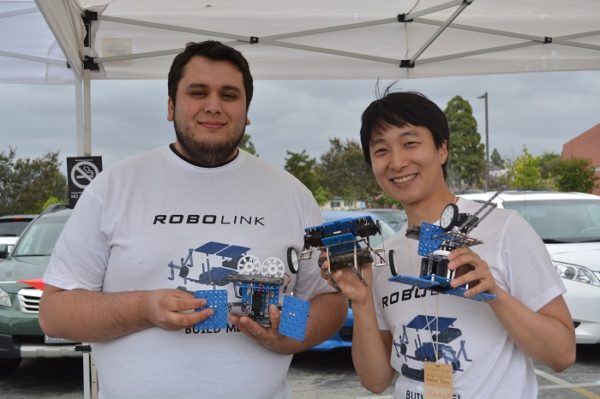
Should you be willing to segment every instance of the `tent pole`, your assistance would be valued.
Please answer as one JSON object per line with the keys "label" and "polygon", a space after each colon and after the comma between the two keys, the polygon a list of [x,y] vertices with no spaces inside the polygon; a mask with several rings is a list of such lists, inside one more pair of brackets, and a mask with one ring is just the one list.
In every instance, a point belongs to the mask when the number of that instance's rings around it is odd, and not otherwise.
{"label": "tent pole", "polygon": [[75,108],[76,130],[76,150],[77,156],[83,156],[83,136],[84,138],[83,129],[83,85],[82,78],[76,74],[75,85]]}
{"label": "tent pole", "polygon": [[92,151],[91,146],[91,96],[90,85],[91,81],[90,76],[91,72],[87,69],[84,69],[83,74],[83,156],[91,156]]}
{"label": "tent pole", "polygon": [[76,102],[75,106],[76,110],[76,122],[77,156],[91,156],[91,104],[90,81],[90,70],[84,69],[82,77],[76,77],[75,88],[75,92]]}

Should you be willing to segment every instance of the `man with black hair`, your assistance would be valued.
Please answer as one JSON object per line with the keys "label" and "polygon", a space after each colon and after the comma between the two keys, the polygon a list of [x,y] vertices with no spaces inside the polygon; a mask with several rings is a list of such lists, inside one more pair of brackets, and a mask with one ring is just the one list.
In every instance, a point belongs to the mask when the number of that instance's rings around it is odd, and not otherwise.
{"label": "man with black hair", "polygon": [[[463,298],[392,281],[390,268],[365,265],[363,271],[367,285],[362,284],[350,270],[338,270],[333,275],[342,292],[351,300],[354,318],[352,354],[355,368],[363,385],[373,392],[382,392],[394,383],[394,398],[450,397],[463,399],[496,398],[536,398],[538,390],[531,357],[556,370],[565,369],[575,361],[575,337],[573,323],[562,296],[565,289],[540,238],[526,221],[513,211],[496,208],[470,233],[484,244],[456,249],[450,253],[448,268],[457,272],[451,287],[470,285]],[[370,165],[378,184],[388,195],[402,203],[408,219],[403,228],[385,243],[386,251],[395,250],[394,266],[399,273],[419,276],[421,263],[416,240],[406,237],[407,226],[419,226],[423,223],[436,224],[443,209],[449,204],[456,204],[461,213],[473,214],[481,205],[455,196],[444,181],[449,145],[449,127],[443,111],[423,95],[413,92],[388,92],[373,102],[363,112],[360,136],[366,162]],[[485,291],[494,294],[496,298],[484,303],[468,299]]]}

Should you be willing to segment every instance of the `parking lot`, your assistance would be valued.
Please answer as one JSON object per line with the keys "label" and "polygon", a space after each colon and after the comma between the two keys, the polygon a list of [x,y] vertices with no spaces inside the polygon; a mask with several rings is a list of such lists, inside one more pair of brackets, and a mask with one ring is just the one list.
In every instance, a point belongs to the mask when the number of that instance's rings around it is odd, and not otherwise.
{"label": "parking lot", "polygon": [[[349,350],[335,350],[330,352],[306,352],[295,357],[288,375],[289,382],[293,390],[295,399],[344,399],[391,398],[391,389],[380,395],[375,395],[362,388],[353,370]],[[7,399],[59,398],[66,399],[83,398],[82,360],[72,359],[26,359],[15,374],[11,377],[0,379],[0,398]],[[600,399],[600,345],[579,345],[577,355],[577,363],[563,373],[555,373],[543,366],[536,365],[536,372],[540,390],[539,399]]]}

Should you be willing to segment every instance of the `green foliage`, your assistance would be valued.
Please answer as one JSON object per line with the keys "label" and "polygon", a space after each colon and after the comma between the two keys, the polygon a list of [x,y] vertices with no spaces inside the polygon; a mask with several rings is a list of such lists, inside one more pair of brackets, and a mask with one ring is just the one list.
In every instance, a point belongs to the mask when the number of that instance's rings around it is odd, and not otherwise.
{"label": "green foliage", "polygon": [[258,157],[259,156],[253,143],[251,140],[251,136],[249,134],[245,133],[238,147],[245,151]]}
{"label": "green foliage", "polygon": [[556,181],[559,190],[567,192],[571,191],[591,193],[600,181],[594,172],[594,166],[590,160],[581,158],[572,158],[567,160],[561,160],[558,170]]}
{"label": "green foliage", "polygon": [[490,163],[495,166],[499,168],[503,168],[505,167],[505,163],[497,149],[494,149],[491,154],[490,157]]}
{"label": "green foliage", "polygon": [[515,189],[539,189],[546,188],[542,180],[540,168],[541,162],[540,157],[537,157],[530,154],[526,146],[524,146],[522,154],[514,160],[512,167],[511,179],[509,181],[510,188]]}
{"label": "green foliage", "polygon": [[58,152],[48,153],[42,157],[34,159],[16,159],[16,151],[10,148],[8,153],[0,152],[0,214],[39,213],[43,210],[46,202],[52,197],[58,198],[60,202],[66,202],[66,178],[59,172],[60,164],[58,157]]}
{"label": "green foliage", "polygon": [[459,96],[455,96],[448,102],[447,107],[444,111],[448,120],[450,131],[450,140],[448,166],[448,184],[458,189],[481,187],[485,171],[485,148],[481,141],[481,136],[477,131],[477,123],[473,115],[472,109],[468,101]]}
{"label": "green foliage", "polygon": [[358,141],[348,139],[344,144],[339,138],[329,139],[330,143],[330,147],[328,151],[320,156],[320,161],[316,168],[318,179],[321,186],[330,193],[331,197],[339,197],[349,201],[363,200],[369,203],[379,196],[381,191],[377,184],[370,168],[364,160],[362,150]]}
{"label": "green foliage", "polygon": [[591,193],[598,183],[598,178],[595,174],[593,165],[590,160],[579,158],[572,158],[568,160],[563,160],[561,156],[555,153],[550,153],[546,152],[541,156],[537,157],[530,154],[525,146],[522,154],[513,162],[509,187],[515,189],[547,189],[568,192],[570,191]]}
{"label": "green foliage", "polygon": [[42,210],[46,210],[50,205],[61,204],[65,204],[65,201],[61,201],[59,198],[52,196],[46,200],[42,206]]}
{"label": "green foliage", "polygon": [[300,153],[287,151],[284,168],[290,173],[300,180],[313,194],[315,198],[320,205],[324,204],[329,199],[329,195],[326,189],[321,186],[317,178],[316,165],[316,159],[312,158],[304,150]]}

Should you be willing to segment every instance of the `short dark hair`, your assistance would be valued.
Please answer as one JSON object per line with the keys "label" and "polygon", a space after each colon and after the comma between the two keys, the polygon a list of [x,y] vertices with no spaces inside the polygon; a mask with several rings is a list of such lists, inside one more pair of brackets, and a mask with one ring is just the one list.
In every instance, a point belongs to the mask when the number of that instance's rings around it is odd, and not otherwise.
{"label": "short dark hair", "polygon": [[[426,127],[431,131],[436,148],[440,148],[445,141],[449,151],[449,127],[445,114],[437,105],[422,94],[415,91],[391,92],[389,87],[379,99],[372,102],[363,112],[360,133],[362,147],[365,160],[371,166],[370,144],[373,133],[380,132],[389,127],[404,127],[408,125]],[[446,176],[446,161],[442,166],[444,177]]]}
{"label": "short dark hair", "polygon": [[231,63],[242,73],[243,81],[246,97],[246,105],[248,109],[253,96],[253,80],[248,63],[244,56],[237,50],[218,41],[209,40],[201,42],[191,42],[186,44],[186,48],[174,58],[168,76],[168,94],[174,104],[176,100],[177,86],[183,75],[183,69],[192,58],[196,56],[201,56],[216,61],[226,61]]}

